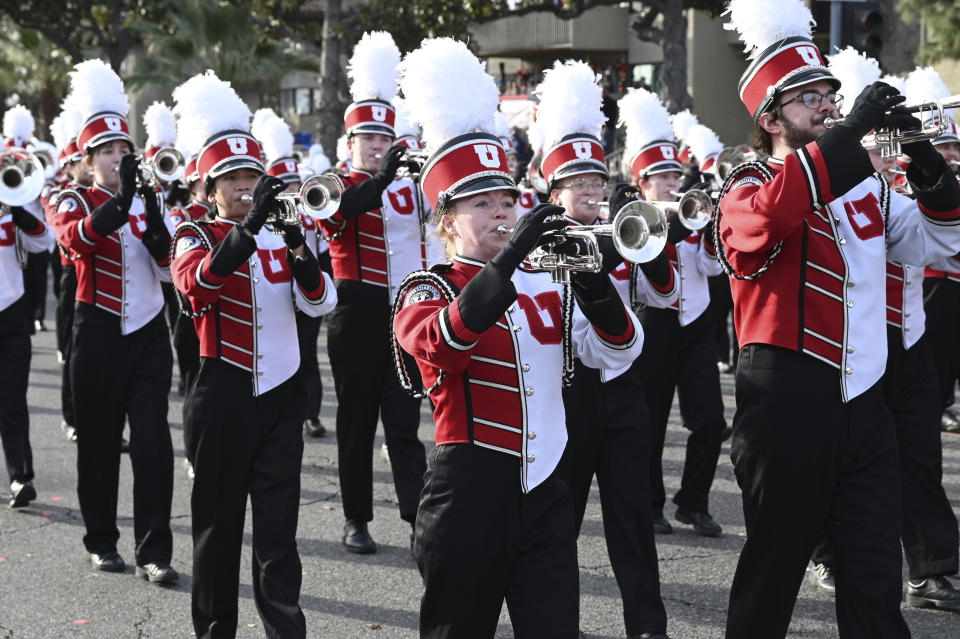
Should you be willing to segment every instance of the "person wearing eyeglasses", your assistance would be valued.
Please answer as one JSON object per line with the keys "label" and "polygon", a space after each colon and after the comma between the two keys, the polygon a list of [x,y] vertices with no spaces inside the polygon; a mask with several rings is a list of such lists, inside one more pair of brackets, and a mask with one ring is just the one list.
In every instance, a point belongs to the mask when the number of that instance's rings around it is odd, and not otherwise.
{"label": "person wearing eyeglasses", "polygon": [[750,43],[752,61],[740,80],[740,97],[754,120],[756,144],[770,159],[742,164],[730,173],[719,203],[718,256],[732,280],[735,322],[741,347],[736,374],[736,404],[730,455],[742,497],[746,536],[732,583],[726,629],[726,639],[786,637],[796,598],[813,547],[824,535],[834,557],[838,635],[842,637],[910,637],[902,612],[901,479],[894,419],[883,398],[882,379],[887,363],[885,278],[887,259],[911,262],[955,253],[960,243],[960,188],[928,140],[902,145],[912,161],[906,175],[918,196],[915,202],[891,191],[874,170],[860,140],[872,130],[920,128],[915,117],[891,110],[906,99],[893,87],[878,81],[864,88],[841,123],[827,129],[824,119],[838,117],[840,81],[831,73],[810,37],[809,14],[798,0],[790,0],[782,13],[805,16],[804,24],[781,23],[781,12],[770,18],[776,41],[758,42],[751,27],[758,0],[732,4],[732,23]]}

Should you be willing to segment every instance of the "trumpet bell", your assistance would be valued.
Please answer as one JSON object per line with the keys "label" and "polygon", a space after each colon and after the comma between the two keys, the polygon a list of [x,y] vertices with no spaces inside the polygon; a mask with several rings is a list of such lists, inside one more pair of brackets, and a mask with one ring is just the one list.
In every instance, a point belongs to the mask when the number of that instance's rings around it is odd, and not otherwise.
{"label": "trumpet bell", "polygon": [[678,205],[678,213],[680,221],[686,228],[692,231],[696,231],[702,229],[711,220],[713,212],[713,203],[709,194],[704,191],[694,189],[683,194]]}
{"label": "trumpet bell", "polygon": [[10,148],[0,152],[0,203],[10,206],[23,206],[39,197],[45,183],[44,167],[36,155],[17,148]]}
{"label": "trumpet bell", "polygon": [[299,195],[301,208],[306,216],[319,220],[324,220],[333,216],[339,208],[342,191],[341,182],[333,176],[327,174],[312,176],[303,183]]}
{"label": "trumpet bell", "polygon": [[667,242],[668,221],[665,213],[662,209],[644,201],[635,201],[624,206],[617,213],[613,221],[613,230],[612,235],[615,247],[626,260],[637,263],[643,263],[651,261],[661,253]]}
{"label": "trumpet bell", "polygon": [[160,181],[169,183],[174,181],[183,179],[185,167],[184,157],[175,147],[164,147],[157,151],[152,158],[150,162],[150,166],[154,176]]}
{"label": "trumpet bell", "polygon": [[44,176],[47,181],[53,180],[59,168],[57,150],[55,146],[51,143],[39,140],[36,140],[29,145],[28,150],[37,157],[43,167]]}

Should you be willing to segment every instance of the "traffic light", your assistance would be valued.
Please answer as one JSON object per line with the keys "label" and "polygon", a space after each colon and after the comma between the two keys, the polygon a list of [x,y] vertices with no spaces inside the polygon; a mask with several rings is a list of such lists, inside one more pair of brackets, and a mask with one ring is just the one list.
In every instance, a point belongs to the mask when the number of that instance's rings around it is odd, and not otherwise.
{"label": "traffic light", "polygon": [[883,44],[882,36],[883,22],[883,14],[878,2],[863,2],[861,3],[845,3],[845,11],[849,17],[847,36],[847,41],[855,48],[872,58],[879,58]]}

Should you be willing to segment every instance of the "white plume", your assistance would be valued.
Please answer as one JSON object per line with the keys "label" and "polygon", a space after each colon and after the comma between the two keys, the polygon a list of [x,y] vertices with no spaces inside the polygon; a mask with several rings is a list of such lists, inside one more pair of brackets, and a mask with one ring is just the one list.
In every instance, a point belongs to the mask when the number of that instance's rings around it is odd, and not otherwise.
{"label": "white plume", "polygon": [[338,162],[350,159],[350,151],[348,147],[348,139],[345,134],[337,139],[336,155]]}
{"label": "white plume", "polygon": [[316,154],[312,154],[308,159],[307,164],[316,174],[320,174],[330,169],[331,163],[329,159],[321,152]]}
{"label": "white plume", "polygon": [[657,140],[673,141],[674,129],[667,110],[662,104],[656,94],[643,89],[631,89],[618,103],[620,113],[619,124],[626,127],[626,154],[631,156],[650,143]]}
{"label": "white plume", "polygon": [[125,116],[129,110],[129,102],[124,90],[123,82],[108,64],[99,59],[90,59],[79,63],[75,66],[73,71],[69,72],[71,84],[70,91],[74,97],[76,107],[80,112],[84,121],[95,113],[105,111],[115,112]]}
{"label": "white plume", "polygon": [[147,135],[146,148],[167,145],[174,145],[177,136],[175,115],[168,105],[162,102],[153,102],[145,111],[143,120]]}
{"label": "white plume", "polygon": [[846,98],[840,113],[847,114],[858,96],[868,86],[880,79],[881,72],[877,61],[849,46],[829,56],[828,67],[831,73],[841,84],[841,92]]}
{"label": "white plume", "polygon": [[175,101],[174,112],[179,116],[181,129],[188,135],[184,138],[186,148],[190,154],[198,154],[205,142],[216,133],[232,129],[248,132],[251,114],[249,109],[236,93],[229,83],[219,79],[211,69],[204,73],[193,76],[174,90],[173,95]]}
{"label": "white plume", "polygon": [[400,53],[390,33],[382,31],[364,33],[354,50],[348,65],[347,73],[351,81],[350,91],[354,101],[377,98],[383,100],[388,100],[396,95],[399,76]]}
{"label": "white plume", "polygon": [[418,136],[419,132],[419,124],[410,112],[409,106],[407,102],[404,98],[397,96],[391,102],[395,109],[396,114],[394,130],[397,138],[409,135]]}
{"label": "white plume", "polygon": [[293,155],[294,137],[289,126],[282,118],[274,117],[264,121],[260,128],[259,135],[253,134],[261,143],[268,162],[272,162],[283,157],[289,157]]}
{"label": "white plume", "polygon": [[724,146],[715,132],[709,128],[698,123],[690,128],[684,141],[689,147],[692,154],[701,164],[714,155],[718,154],[723,150]]}
{"label": "white plume", "polygon": [[698,118],[695,114],[691,113],[689,109],[685,110],[669,116],[672,124],[674,137],[677,141],[686,143],[686,135],[692,126],[699,124]]}
{"label": "white plume", "polygon": [[54,144],[60,152],[76,137],[75,132],[71,132],[69,124],[64,113],[59,113],[51,122],[50,129]]}
{"label": "white plume", "polygon": [[401,87],[412,115],[422,125],[424,145],[432,152],[456,136],[475,131],[494,132],[494,117],[499,101],[499,93],[492,77],[486,73],[484,64],[461,42],[444,37],[425,40],[420,47],[407,55],[401,65]]}
{"label": "white plume", "polygon": [[[933,100],[945,98],[951,96],[950,91],[935,69],[929,67],[918,67],[907,75],[905,82],[905,94],[907,98],[906,104],[919,104]],[[954,115],[954,109],[945,109],[945,114],[952,119]],[[927,119],[930,114],[926,114],[922,118]]]}
{"label": "white plume", "polygon": [[34,118],[28,109],[22,105],[19,104],[12,107],[4,113],[3,120],[3,137],[15,140],[16,146],[25,146],[32,138],[35,125]]}
{"label": "white plume", "polygon": [[254,112],[252,122],[250,128],[250,132],[256,139],[261,140],[260,133],[265,122],[272,119],[280,117],[270,108],[260,108]]}
{"label": "white plume", "polygon": [[527,134],[528,142],[535,154],[543,150],[543,136],[538,121],[532,121],[527,129]]}
{"label": "white plume", "polygon": [[495,134],[501,138],[510,138],[510,128],[505,114],[498,110],[494,115]]}
{"label": "white plume", "polygon": [[545,147],[550,147],[565,136],[574,133],[583,133],[599,137],[601,129],[607,118],[602,111],[602,90],[598,83],[599,77],[587,64],[581,61],[568,60],[564,62],[557,61],[551,69],[545,71],[543,81],[536,90],[540,102],[537,113],[537,122],[542,133]]}
{"label": "white plume", "polygon": [[308,157],[313,157],[317,155],[324,155],[324,150],[322,144],[318,143],[313,143],[309,148],[308,153]]}
{"label": "white plume", "polygon": [[722,15],[730,15],[730,22],[723,25],[724,29],[737,31],[750,60],[772,44],[788,37],[797,36],[811,37],[812,27],[816,24],[808,7],[800,0],[730,0],[726,10]]}
{"label": "white plume", "polygon": [[71,93],[66,96],[61,104],[61,114],[67,124],[64,126],[71,130],[74,138],[78,135],[83,123],[83,116],[77,105],[75,96]]}
{"label": "white plume", "polygon": [[897,89],[902,94],[906,94],[906,83],[905,78],[889,74],[879,79],[884,82]]}

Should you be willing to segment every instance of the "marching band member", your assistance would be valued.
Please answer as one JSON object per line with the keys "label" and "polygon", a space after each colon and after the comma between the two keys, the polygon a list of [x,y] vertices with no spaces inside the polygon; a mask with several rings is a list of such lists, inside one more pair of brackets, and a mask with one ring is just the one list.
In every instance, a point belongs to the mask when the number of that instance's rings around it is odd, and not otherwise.
{"label": "marching band member", "polygon": [[78,494],[86,531],[83,541],[95,569],[116,572],[124,571],[124,562],[118,553],[117,502],[122,431],[125,416],[130,426],[130,456],[134,477],[134,531],[136,574],[155,583],[170,583],[179,577],[171,566],[172,538],[169,523],[173,484],[173,453],[167,416],[172,363],[160,282],[169,280],[169,233],[163,221],[163,203],[149,184],[137,185],[138,166],[125,115],[129,107],[121,79],[100,59],[80,62],[71,73],[71,90],[84,119],[77,142],[84,161],[94,174],[94,186],[64,189],[58,198],[53,222],[59,244],[76,256],[77,286],[70,374],[76,423],[80,435],[77,442]]}
{"label": "marching band member", "polygon": [[[53,237],[46,223],[37,198],[21,206],[11,206],[2,201],[4,193],[0,190],[0,376],[4,381],[4,389],[0,396],[0,435],[11,491],[10,508],[24,507],[36,498],[32,452],[29,436],[29,415],[27,401],[27,392],[31,355],[32,318],[24,284],[24,272],[28,254],[47,252],[53,247]],[[9,158],[18,157],[26,162],[29,155],[24,151],[25,139],[9,138],[14,143],[5,145],[4,154]],[[4,135],[12,131],[7,127],[9,110],[4,118]],[[42,180],[36,190],[39,197]]]}
{"label": "marching band member", "polygon": [[[506,117],[501,111],[497,111],[495,120],[496,132],[505,150],[509,172],[516,180],[520,180],[518,153],[512,139]],[[532,211],[540,202],[535,190],[531,187],[518,184],[519,194],[517,201],[517,214],[518,218]]]}
{"label": "marching band member", "polygon": [[[296,312],[296,319],[300,358],[300,379],[302,383],[305,402],[305,412],[301,421],[304,433],[312,437],[322,437],[327,432],[319,420],[323,392],[317,350],[317,343],[323,316],[315,317],[302,312]],[[267,161],[266,174],[282,179],[286,185],[285,193],[298,193],[302,184],[298,164],[293,152],[293,135],[288,125],[270,109],[262,109],[257,112],[266,111],[271,115],[255,121],[256,127],[251,126],[251,133],[261,143]],[[301,213],[300,218],[307,249],[318,259],[320,255],[318,222],[311,217]]]}
{"label": "marching band member", "polygon": [[[668,621],[660,594],[658,560],[654,537],[648,466],[650,458],[650,421],[637,359],[628,366],[595,369],[576,358],[571,382],[563,391],[568,443],[556,473],[568,487],[574,507],[575,527],[579,535],[594,474],[598,480],[607,549],[622,597],[627,635],[664,639]],[[541,100],[537,119],[547,144],[541,169],[551,189],[550,203],[564,207],[564,220],[573,227],[604,223],[599,220],[599,207],[609,175],[598,135],[606,117],[602,111],[602,90],[592,69],[583,62],[567,61],[548,70],[537,92]],[[676,274],[663,253],[653,261],[639,266],[626,262],[603,237],[605,265],[614,288],[628,309],[639,303],[668,307],[678,297]],[[631,198],[611,198],[613,214]],[[626,112],[630,97],[620,100],[621,114]]]}
{"label": "marching band member", "polygon": [[726,632],[727,638],[784,637],[811,550],[824,533],[834,557],[839,636],[909,637],[901,611],[900,482],[894,420],[884,401],[880,381],[886,364],[885,315],[886,259],[910,262],[955,253],[960,243],[960,188],[928,141],[903,145],[912,161],[907,175],[918,195],[917,203],[889,191],[876,175],[859,140],[877,128],[913,129],[920,124],[914,117],[889,111],[905,99],[893,88],[878,81],[862,92],[841,124],[827,130],[823,119],[837,116],[839,82],[830,74],[810,36],[812,14],[799,0],[734,0],[730,6],[731,19],[753,59],[740,81],[739,94],[755,122],[756,144],[770,159],[742,164],[728,178],[721,196],[716,236],[724,242],[717,252],[731,277],[740,351],[736,377],[737,403],[732,448],[734,468],[742,493],[747,536],[732,585]]}
{"label": "marching band member", "polygon": [[[75,442],[77,437],[70,380],[70,359],[77,280],[74,264],[75,256],[61,245],[57,244],[61,269],[56,322],[58,351],[61,364],[61,429],[68,440]],[[68,96],[62,103],[61,114],[51,122],[51,132],[59,152],[59,160],[66,180],[50,190],[44,205],[47,223],[51,225],[56,213],[55,202],[64,188],[89,187],[93,185],[93,174],[82,158],[77,142],[77,134],[82,124],[82,114],[74,107],[72,98]]]}
{"label": "marching band member", "polygon": [[408,178],[395,179],[406,146],[393,145],[395,112],[389,100],[396,94],[400,53],[388,32],[366,33],[355,48],[349,67],[353,102],[346,110],[345,123],[352,162],[348,173],[341,177],[345,187],[338,213],[320,224],[328,239],[339,304],[329,317],[327,346],[338,401],[337,422],[338,468],[345,520],[343,543],[348,552],[367,554],[378,550],[366,526],[373,518],[372,497],[373,485],[372,452],[378,416],[383,424],[401,519],[413,525],[426,465],[423,445],[418,438],[420,401],[407,396],[396,379],[386,337],[389,332],[389,317],[398,286],[406,275],[425,266],[425,240],[421,226],[424,207],[415,184]]}
{"label": "marching band member", "polygon": [[[902,487],[903,526],[902,541],[909,569],[906,603],[910,606],[960,610],[960,593],[945,576],[958,570],[958,523],[942,486],[942,459],[937,378],[930,349],[924,331],[923,287],[922,266],[888,260],[886,267],[887,364],[882,383],[884,400],[894,417]],[[847,91],[858,92],[880,78],[878,62],[848,47],[830,56],[829,70]],[[823,542],[814,550],[811,582],[828,592],[835,591],[829,547]],[[861,141],[866,149],[876,144],[875,135],[869,134]],[[870,154],[871,164],[881,176],[883,166]]]}
{"label": "marching band member", "polygon": [[[643,339],[639,326],[616,295],[607,275],[575,274],[569,291],[521,263],[545,232],[565,225],[565,221],[545,221],[563,209],[546,205],[516,222],[516,189],[493,126],[498,94],[493,80],[464,44],[444,38],[428,40],[404,59],[402,89],[423,127],[427,148],[433,152],[420,178],[453,257],[452,263],[409,275],[399,292],[393,325],[398,345],[415,358],[425,384],[432,390],[437,446],[432,452],[416,523],[415,553],[425,587],[421,605],[421,637],[493,637],[505,598],[516,637],[578,637],[578,576],[573,516],[568,493],[555,471],[566,441],[561,400],[561,377],[574,355],[593,368],[625,368],[635,359]],[[509,237],[497,227],[517,225]]]}
{"label": "marching band member", "polygon": [[196,421],[194,448],[195,478],[191,500],[194,548],[192,603],[193,622],[197,637],[235,636],[237,627],[240,556],[248,494],[253,506],[253,571],[254,597],[268,636],[305,637],[305,619],[298,603],[302,572],[295,539],[298,518],[303,441],[300,432],[303,411],[302,388],[298,378],[299,349],[291,337],[296,330],[295,308],[314,316],[329,312],[337,302],[336,291],[306,247],[299,222],[267,221],[279,204],[276,198],[286,187],[281,179],[264,175],[257,141],[247,132],[251,113],[232,88],[209,71],[189,79],[174,91],[175,109],[184,131],[190,132],[186,150],[196,154],[198,174],[218,215],[211,221],[186,222],[178,228],[174,241],[173,280],[195,322],[200,341],[201,363],[190,396],[190,418]]}
{"label": "marching band member", "polygon": [[[655,531],[659,534],[670,534],[673,528],[663,515],[665,500],[662,459],[667,424],[676,389],[684,427],[689,430],[681,487],[673,499],[677,507],[675,516],[678,521],[692,525],[697,535],[716,536],[723,531],[709,514],[709,494],[719,457],[725,423],[718,371],[714,362],[713,323],[707,310],[709,299],[706,277],[721,273],[709,233],[688,233],[675,222],[665,252],[679,275],[679,297],[667,308],[648,307],[639,314],[647,337],[640,364],[652,426],[652,447],[650,470]],[[634,117],[627,122],[633,143],[631,169],[644,200],[674,202],[680,182],[682,166],[677,159],[678,150],[672,139],[672,127],[667,112],[656,95],[644,90],[632,93]]]}

